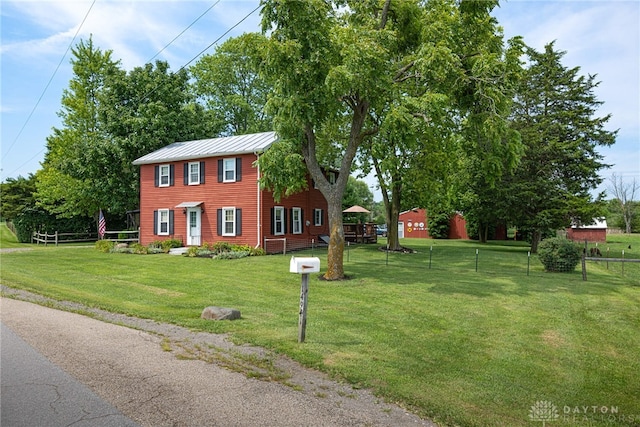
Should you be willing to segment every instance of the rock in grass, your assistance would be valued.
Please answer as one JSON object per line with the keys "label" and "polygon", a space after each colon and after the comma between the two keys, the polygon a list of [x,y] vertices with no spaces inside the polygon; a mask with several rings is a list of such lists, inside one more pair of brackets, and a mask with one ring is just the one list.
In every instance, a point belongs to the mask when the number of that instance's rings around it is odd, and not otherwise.
{"label": "rock in grass", "polygon": [[211,320],[231,320],[240,319],[241,315],[240,311],[235,309],[212,306],[209,306],[204,309],[201,315],[201,318]]}

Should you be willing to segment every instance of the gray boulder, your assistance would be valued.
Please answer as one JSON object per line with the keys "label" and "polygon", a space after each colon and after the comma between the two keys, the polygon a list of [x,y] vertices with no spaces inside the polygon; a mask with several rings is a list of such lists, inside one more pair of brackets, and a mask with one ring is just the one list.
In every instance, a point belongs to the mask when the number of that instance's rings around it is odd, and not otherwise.
{"label": "gray boulder", "polygon": [[228,308],[219,307],[213,306],[209,306],[204,309],[200,317],[204,319],[215,320],[233,320],[241,318],[241,314],[239,310]]}

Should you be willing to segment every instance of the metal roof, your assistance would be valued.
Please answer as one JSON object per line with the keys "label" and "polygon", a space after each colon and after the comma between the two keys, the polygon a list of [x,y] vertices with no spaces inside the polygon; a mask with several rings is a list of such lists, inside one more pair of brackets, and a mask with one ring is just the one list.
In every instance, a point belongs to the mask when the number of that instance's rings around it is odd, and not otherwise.
{"label": "metal roof", "polygon": [[173,143],[139,158],[132,163],[138,165],[196,159],[201,158],[245,154],[259,152],[263,152],[268,148],[278,139],[275,132],[260,133],[200,140],[180,142]]}

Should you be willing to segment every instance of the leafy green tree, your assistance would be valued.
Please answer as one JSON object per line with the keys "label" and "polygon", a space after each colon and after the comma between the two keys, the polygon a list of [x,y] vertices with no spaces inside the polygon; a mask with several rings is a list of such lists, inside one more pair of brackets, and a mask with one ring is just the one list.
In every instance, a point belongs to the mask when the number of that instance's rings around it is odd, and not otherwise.
{"label": "leafy green tree", "polygon": [[211,111],[213,121],[220,124],[220,133],[224,135],[235,135],[268,131],[272,130],[272,118],[267,115],[264,108],[270,88],[259,74],[259,62],[266,38],[259,33],[247,33],[238,37],[229,39],[217,48],[214,54],[203,56],[190,70],[195,80],[193,85],[196,94],[204,103],[207,109]]}
{"label": "leafy green tree", "polygon": [[476,160],[470,164],[477,165],[477,175],[490,186],[506,171],[514,166],[520,151],[517,134],[509,130],[507,119],[516,81],[521,69],[518,58],[522,51],[522,44],[518,38],[512,39],[505,48],[501,30],[489,13],[498,2],[467,2],[442,1],[427,3],[413,45],[408,46],[406,58],[414,58],[406,63],[394,81],[394,87],[399,93],[380,120],[380,132],[374,137],[368,153],[379,180],[389,219],[389,248],[399,249],[397,222],[401,206],[411,207],[420,206],[429,207],[431,211],[450,212],[452,176],[457,174],[460,154]]}
{"label": "leafy green tree", "polygon": [[[327,201],[330,237],[325,278],[330,280],[343,279],[344,234],[342,224],[342,200],[357,150],[367,137],[377,132],[376,122],[371,117],[382,111],[398,68],[398,47],[403,41],[403,30],[391,18],[389,0],[380,8],[376,2],[311,0],[302,2],[295,0],[264,0],[263,5],[263,32],[269,31],[269,39],[261,71],[273,88],[267,107],[274,117],[275,128],[281,139],[278,150],[271,149],[261,158],[265,179],[262,183],[277,195],[301,190],[307,186],[304,172],[308,171]],[[335,182],[330,182],[325,175],[327,168],[339,171]],[[417,8],[416,1],[397,3],[403,6]],[[415,20],[420,17],[407,14],[407,18]]]}
{"label": "leafy green tree", "polygon": [[172,73],[167,62],[157,60],[155,64],[148,64],[135,68],[129,72],[121,71],[110,76],[105,89],[101,94],[100,99],[99,115],[108,136],[90,150],[90,166],[87,171],[95,185],[94,190],[109,211],[122,213],[137,208],[139,200],[139,168],[131,164],[135,159],[174,142],[200,139],[212,136],[216,131],[212,128],[213,124],[201,105],[197,104],[191,91],[188,72],[184,69]]}
{"label": "leafy green tree", "polygon": [[38,205],[50,212],[65,217],[91,215],[99,209],[103,202],[90,173],[93,159],[89,157],[95,148],[103,143],[107,136],[98,116],[100,101],[99,97],[105,86],[107,79],[118,71],[119,63],[113,60],[111,51],[103,52],[95,46],[91,38],[87,41],[80,41],[73,49],[71,62],[74,75],[69,84],[69,88],[63,92],[61,110],[58,114],[62,121],[62,128],[53,128],[53,133],[47,139],[47,148],[42,169],[36,173]]}
{"label": "leafy green tree", "polygon": [[13,220],[26,208],[33,208],[35,205],[36,178],[32,173],[26,178],[19,176],[16,178],[7,178],[0,186],[0,192],[1,196],[0,205],[0,217],[4,220]]}
{"label": "leafy green tree", "polygon": [[616,132],[607,131],[605,127],[611,115],[597,118],[596,113],[602,102],[596,98],[594,91],[598,84],[593,75],[581,76],[579,67],[569,68],[562,65],[561,60],[565,53],[554,49],[554,42],[546,45],[542,53],[531,48],[527,49],[530,66],[525,72],[515,101],[513,113],[513,127],[520,132],[525,148],[525,152],[520,164],[512,176],[506,177],[503,184],[512,220],[518,228],[531,232],[531,250],[535,253],[544,231],[565,228],[573,221],[589,224],[602,213],[602,206],[597,202],[603,198],[601,194],[595,202],[590,192],[602,182],[599,171],[608,166],[602,163],[603,156],[596,150],[600,146],[609,146],[615,142]]}

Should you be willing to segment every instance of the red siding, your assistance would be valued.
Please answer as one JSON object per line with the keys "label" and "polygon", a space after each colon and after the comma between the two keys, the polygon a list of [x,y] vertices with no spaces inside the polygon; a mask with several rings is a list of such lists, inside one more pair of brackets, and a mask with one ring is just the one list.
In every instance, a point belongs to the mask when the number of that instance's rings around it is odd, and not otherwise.
{"label": "red siding", "polygon": [[[202,202],[201,231],[201,243],[210,243],[223,240],[232,243],[253,245],[264,245],[264,237],[270,237],[271,208],[275,205],[271,193],[266,191],[260,191],[260,203],[258,196],[258,171],[253,165],[256,155],[242,155],[242,162],[242,178],[240,182],[226,183],[218,183],[218,158],[199,159],[205,163],[205,183],[197,185],[183,185],[183,162],[173,162],[175,169],[174,185],[169,187],[155,187],[155,166],[165,163],[141,165],[140,178],[141,193],[140,208],[140,239],[142,244],[146,245],[155,240],[163,240],[169,238],[181,239],[186,245],[187,223],[183,209],[174,207],[183,202]],[[311,224],[310,228],[303,224],[303,235],[293,235],[289,233],[284,237],[293,241],[308,241],[319,234],[328,234],[326,219],[327,204],[320,192],[313,189],[282,200],[278,206],[303,208],[304,222],[308,220]],[[224,207],[242,208],[242,236],[217,236],[217,210]],[[154,211],[160,209],[174,209],[174,234],[170,236],[154,234]],[[324,227],[313,227],[313,208],[323,209],[325,216]],[[262,214],[258,215],[258,203]]]}
{"label": "red siding", "polygon": [[450,227],[448,239],[461,239],[468,240],[469,238],[466,229],[466,221],[462,215],[456,212],[450,220]]}
{"label": "red siding", "polygon": [[430,238],[428,231],[427,218],[426,209],[414,209],[409,211],[404,212],[399,215],[399,221],[404,223],[404,238]]}
{"label": "red siding", "polygon": [[567,238],[571,240],[577,241],[600,242],[606,242],[606,229],[580,228],[568,228],[567,231]]}
{"label": "red siding", "polygon": [[[399,221],[404,222],[404,236],[408,238],[431,238],[431,237],[428,231],[428,217],[425,209],[412,209],[412,210],[404,212],[399,215]],[[450,228],[448,238],[451,239],[469,239],[466,229],[466,222],[463,216],[459,213],[455,213],[450,220]]]}

